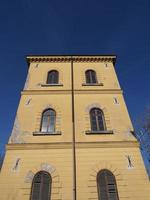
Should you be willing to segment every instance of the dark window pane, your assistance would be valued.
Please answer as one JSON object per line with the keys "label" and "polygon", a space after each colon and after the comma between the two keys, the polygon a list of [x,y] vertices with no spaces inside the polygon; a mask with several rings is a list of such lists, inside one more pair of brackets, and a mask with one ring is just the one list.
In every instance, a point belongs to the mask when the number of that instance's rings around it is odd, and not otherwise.
{"label": "dark window pane", "polygon": [[32,191],[33,190],[34,191],[32,195],[32,200],[37,200],[40,194],[40,184],[36,183],[34,183]]}
{"label": "dark window pane", "polygon": [[53,70],[54,71],[50,71],[48,74],[47,80],[47,84],[57,84],[58,82],[58,80],[59,76],[58,78],[59,75],[57,71]]}
{"label": "dark window pane", "polygon": [[49,118],[47,116],[43,115],[42,121],[41,132],[47,132],[47,128],[49,127],[47,127],[49,123]]}
{"label": "dark window pane", "polygon": [[51,109],[47,109],[49,110],[44,111],[42,116],[41,127],[41,132],[50,132],[48,133],[53,132],[55,131],[55,127],[56,115],[55,111]]}
{"label": "dark window pane", "polygon": [[96,83],[96,73],[93,71],[91,71],[91,81],[92,83]]}
{"label": "dark window pane", "polygon": [[90,75],[87,71],[86,74],[86,83],[90,83]]}
{"label": "dark window pane", "polygon": [[91,70],[87,70],[85,73],[86,79],[86,83],[90,83],[88,84],[92,83],[90,84],[94,83],[97,83],[96,75],[95,71]]}
{"label": "dark window pane", "polygon": [[35,176],[33,180],[32,187],[31,196],[31,200],[50,200],[51,189],[51,185],[52,181],[51,176],[46,172],[38,172]]}
{"label": "dark window pane", "polygon": [[99,172],[97,176],[97,182],[98,194],[99,200],[119,200],[117,188],[116,181],[114,175],[108,170],[103,170]]}
{"label": "dark window pane", "polygon": [[105,125],[103,113],[99,108],[93,108],[90,112],[91,127],[91,130],[96,131],[106,130],[105,129]]}

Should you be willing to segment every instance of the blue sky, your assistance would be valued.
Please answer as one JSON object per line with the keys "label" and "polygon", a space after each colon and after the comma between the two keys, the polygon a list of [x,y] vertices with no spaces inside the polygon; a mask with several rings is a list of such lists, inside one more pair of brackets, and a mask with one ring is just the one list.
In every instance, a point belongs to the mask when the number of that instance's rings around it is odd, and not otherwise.
{"label": "blue sky", "polygon": [[116,66],[117,73],[124,93],[129,112],[135,127],[137,118],[141,115],[145,107],[150,105],[150,94],[149,90],[150,82],[150,14],[149,10],[150,6],[150,1],[142,0],[143,1],[128,0],[124,1],[116,0],[111,1],[103,0],[78,0],[74,1],[70,0],[65,0],[61,1],[55,0],[0,0],[0,88],[1,92],[0,101],[0,151],[4,151],[4,146],[7,141],[11,131],[20,97],[20,93],[23,88],[27,72],[27,65],[25,59],[25,55],[36,54],[115,54],[118,56]]}

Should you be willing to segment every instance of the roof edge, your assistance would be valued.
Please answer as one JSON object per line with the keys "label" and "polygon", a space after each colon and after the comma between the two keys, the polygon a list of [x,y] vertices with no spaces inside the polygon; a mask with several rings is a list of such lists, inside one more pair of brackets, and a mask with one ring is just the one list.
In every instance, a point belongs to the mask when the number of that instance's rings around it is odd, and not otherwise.
{"label": "roof edge", "polygon": [[113,62],[113,64],[115,64],[117,56],[115,55],[28,55],[30,56],[26,56],[27,62],[29,65],[32,62],[37,62],[35,63],[42,62],[72,62],[70,61],[77,62]]}
{"label": "roof edge", "polygon": [[35,57],[33,56],[37,57],[54,56],[54,57],[56,56],[60,57],[59,56],[61,57],[62,56],[66,57],[64,56],[81,56],[79,57],[86,56],[95,56],[93,57],[98,56],[116,56],[116,54],[43,54],[45,55],[39,54],[29,54],[31,55],[26,55],[26,57],[31,57],[29,56]]}

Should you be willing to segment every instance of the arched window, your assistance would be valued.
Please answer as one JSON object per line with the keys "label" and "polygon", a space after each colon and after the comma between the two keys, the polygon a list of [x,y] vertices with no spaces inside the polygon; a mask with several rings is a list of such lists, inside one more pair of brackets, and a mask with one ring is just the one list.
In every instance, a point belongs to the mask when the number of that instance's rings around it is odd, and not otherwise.
{"label": "arched window", "polygon": [[119,200],[117,188],[115,176],[108,170],[104,169],[105,170],[101,170],[97,175],[97,183],[98,195],[98,199],[101,200]]}
{"label": "arched window", "polygon": [[48,109],[44,111],[42,115],[41,126],[41,132],[47,133],[51,133],[55,132],[55,126],[56,116],[56,112],[52,109]]}
{"label": "arched window", "polygon": [[91,126],[91,130],[94,131],[101,131],[106,130],[105,122],[104,118],[104,114],[103,114],[102,110],[101,110],[98,108],[92,108],[90,111],[90,116]]}
{"label": "arched window", "polygon": [[59,75],[58,71],[54,70],[53,70],[49,72],[48,73],[47,80],[47,84],[58,84]]}
{"label": "arched window", "polygon": [[48,173],[44,171],[39,171],[41,172],[36,173],[33,179],[31,192],[31,196],[30,200],[50,200],[51,198],[51,191],[52,179],[49,173]]}
{"label": "arched window", "polygon": [[96,72],[93,70],[87,70],[85,73],[86,79],[86,83],[90,84],[94,84],[97,83]]}

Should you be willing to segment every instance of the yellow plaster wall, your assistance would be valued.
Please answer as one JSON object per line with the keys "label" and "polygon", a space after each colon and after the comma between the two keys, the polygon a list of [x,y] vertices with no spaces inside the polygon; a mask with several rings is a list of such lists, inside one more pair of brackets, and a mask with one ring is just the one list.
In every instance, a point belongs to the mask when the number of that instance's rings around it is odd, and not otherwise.
{"label": "yellow plaster wall", "polygon": [[[74,63],[74,82],[75,86],[74,89],[89,90],[94,89],[98,90],[105,89],[120,89],[119,83],[115,72],[114,69],[114,67],[112,63],[100,62],[98,63]],[[85,76],[85,72],[90,69],[91,69],[95,71],[97,76],[97,79],[98,83],[102,83],[104,85],[102,86],[83,86],[82,84],[86,83]]]}
{"label": "yellow plaster wall", "polygon": [[[76,150],[77,152],[77,199],[82,200],[98,200],[97,186],[96,179],[98,172],[103,169],[107,169],[111,171],[115,176],[120,200],[128,199],[131,200],[149,200],[150,196],[150,184],[143,163],[138,147],[129,147],[125,148],[123,147],[121,148],[82,148]],[[128,162],[126,156],[130,155],[132,160],[133,168],[128,168]]]}
{"label": "yellow plaster wall", "polygon": [[[71,96],[70,94],[62,95],[64,94],[57,95],[59,94],[53,95],[34,95],[30,94],[32,95],[22,95],[20,103],[17,114],[19,129],[20,135],[19,133],[18,140],[20,139],[20,142],[32,143],[55,142],[63,142],[72,141],[72,125],[71,116],[72,118],[71,111]],[[61,135],[35,136],[33,136],[33,133],[39,133],[40,129],[42,113],[46,108],[51,108],[55,110],[56,112],[56,132],[61,132]],[[13,136],[12,134],[9,141],[11,142]],[[27,106],[27,101],[31,100],[29,104]]]}
{"label": "yellow plaster wall", "polygon": [[[114,141],[131,140],[135,140],[130,131],[134,130],[133,129],[124,101],[122,94],[91,94],[90,92],[87,94],[76,94],[75,97],[75,110],[76,132],[76,137],[77,141],[84,141],[88,142],[93,141]],[[113,130],[113,134],[104,134],[92,135],[94,134],[88,135],[86,133],[86,131],[90,131],[91,127],[90,126],[90,119],[89,112],[92,107],[98,107],[102,109],[104,113],[106,125],[107,130]],[[118,99],[118,103],[117,105],[114,101],[114,97]]]}
{"label": "yellow plaster wall", "polygon": [[[51,174],[52,180],[52,191],[51,200],[59,200],[61,199],[68,200],[72,199],[72,149],[46,149],[46,146],[45,149],[35,150],[31,149],[17,150],[8,150],[6,154],[4,163],[1,174],[0,188],[1,200],[30,200],[30,195],[33,175],[39,171],[43,170],[47,171]],[[20,159],[18,167],[15,171],[14,169],[15,163],[17,158],[21,158]],[[44,166],[45,164],[50,165],[46,168],[51,170],[45,170]]]}
{"label": "yellow plaster wall", "polygon": [[[148,179],[138,147],[100,147],[84,148],[81,146],[76,149],[77,173],[77,199],[82,200],[88,200],[93,199],[98,200],[97,191],[96,175],[100,170],[104,169],[108,169],[115,175],[116,179],[119,196],[120,200],[128,199],[133,200],[149,200],[150,194],[150,185]],[[52,193],[51,200],[68,200],[73,199],[72,170],[72,149],[66,147],[62,149],[56,146],[52,149],[48,149],[46,145],[44,149],[28,149],[24,148],[24,150],[7,150],[7,152],[1,174],[0,188],[2,200],[29,200],[30,196],[33,175],[39,171],[44,169],[42,164],[46,164],[51,166],[50,170],[52,178]],[[128,167],[127,155],[130,155],[133,166],[133,168]],[[17,158],[21,158],[17,169],[14,171],[15,162]]]}
{"label": "yellow plaster wall", "polygon": [[[31,63],[29,68],[28,75],[28,85],[27,89],[30,90],[70,90],[71,88],[71,63],[67,62],[63,63],[59,63],[55,62],[57,63]],[[98,90],[109,89],[120,89],[119,83],[115,72],[113,64],[109,62],[108,63],[104,62],[101,62],[97,63],[75,63],[73,64],[74,68],[74,89],[89,90],[94,89]],[[64,85],[63,86],[51,87],[41,86],[41,84],[46,84],[47,77],[47,73],[52,70],[57,70],[59,73],[59,83]],[[102,82],[103,86],[83,86],[82,84],[86,83],[85,77],[85,73],[87,69],[91,69],[96,71],[98,84]]]}
{"label": "yellow plaster wall", "polygon": [[[27,89],[30,90],[70,90],[71,88],[71,70],[70,63],[31,63],[29,69],[28,76],[28,80]],[[59,73],[59,83],[62,84],[63,84],[63,86],[45,87],[46,86],[41,87],[41,84],[46,84],[47,78],[47,73],[52,70],[57,70]]]}
{"label": "yellow plaster wall", "polygon": [[[11,136],[0,176],[0,200],[29,200],[32,179],[30,176],[43,169],[41,166],[46,163],[50,167],[53,182],[52,185],[52,196],[51,200],[69,200],[73,199],[73,172],[72,139],[72,109],[71,86],[71,63],[67,62],[63,63],[40,63],[36,62],[30,64],[28,77],[25,85],[25,89],[22,93],[18,109],[14,128]],[[96,175],[98,171],[105,168],[111,170],[114,174],[117,181],[119,196],[120,200],[148,200],[150,197],[150,185],[139,150],[136,144],[136,140],[130,133],[133,129],[115,71],[112,62],[107,62],[91,63],[74,63],[74,82],[75,94],[74,98],[75,108],[75,137],[76,143],[77,175],[77,200],[98,200],[97,194]],[[102,109],[105,117],[107,130],[113,130],[113,134],[88,135],[84,132],[90,130],[89,110],[93,107],[98,107]],[[34,136],[33,133],[39,133],[42,113],[45,108],[53,108],[56,112],[56,131],[61,132],[61,135]],[[99,83],[103,83],[103,86],[82,86],[85,81],[85,71],[88,69],[94,69],[97,73],[97,78]],[[53,70],[59,70],[60,76],[59,83],[64,85],[47,87],[40,84],[46,84],[47,75],[48,71]],[[128,168],[127,155],[131,156],[134,167],[131,169]],[[20,158],[18,168],[13,171],[17,158]],[[114,98],[119,102],[115,103]]]}
{"label": "yellow plaster wall", "polygon": [[[19,131],[20,133],[18,139],[21,142],[33,143],[54,142],[67,142],[72,141],[72,119],[71,111],[72,113],[71,100],[71,93],[65,94],[43,94],[41,95],[37,94],[33,95],[32,93],[29,95],[22,95],[17,114],[17,117],[19,125]],[[122,94],[93,94],[89,93],[87,94],[82,93],[78,94],[75,94],[75,114],[76,136],[76,141],[112,141],[131,140],[135,140],[131,133],[130,133],[133,129],[124,101]],[[104,113],[106,124],[107,130],[112,130],[114,134],[86,135],[86,131],[90,131],[90,121],[89,112],[92,107],[98,107],[102,109]],[[46,108],[53,108],[56,112],[56,132],[61,132],[61,135],[37,136],[33,136],[33,133],[40,133],[40,128],[42,113]],[[116,104],[113,97],[117,98],[118,103]],[[10,138],[10,143],[13,136],[13,134]],[[30,102],[28,105],[28,100]]]}

